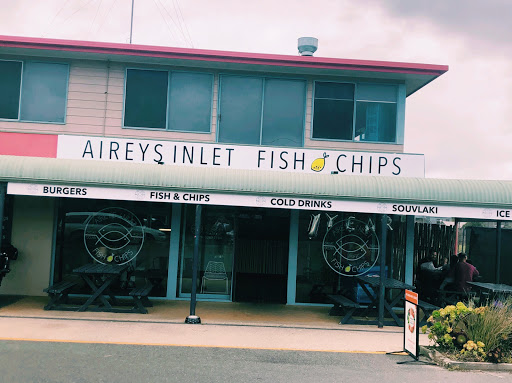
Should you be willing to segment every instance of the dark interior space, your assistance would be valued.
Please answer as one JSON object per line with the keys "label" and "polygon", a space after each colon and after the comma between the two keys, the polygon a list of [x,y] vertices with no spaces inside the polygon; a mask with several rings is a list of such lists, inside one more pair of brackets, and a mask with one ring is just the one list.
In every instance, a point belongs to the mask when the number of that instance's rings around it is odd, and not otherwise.
{"label": "dark interior space", "polygon": [[250,209],[240,211],[236,218],[235,263],[235,283],[234,300],[241,302],[276,303],[286,303],[290,214],[288,210]]}

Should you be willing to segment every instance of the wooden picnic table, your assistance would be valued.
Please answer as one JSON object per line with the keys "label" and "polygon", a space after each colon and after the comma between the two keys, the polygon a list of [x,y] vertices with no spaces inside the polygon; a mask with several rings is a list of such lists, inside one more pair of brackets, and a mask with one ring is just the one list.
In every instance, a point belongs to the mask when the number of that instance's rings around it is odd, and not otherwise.
{"label": "wooden picnic table", "polygon": [[[398,280],[391,278],[385,278],[381,281],[380,276],[367,276],[363,275],[355,277],[359,284],[371,302],[368,306],[365,312],[373,308],[378,308],[378,295],[377,293],[381,287],[387,290],[398,290],[401,292],[394,297],[390,299],[385,296],[384,303],[384,307],[385,309],[393,319],[398,326],[403,326],[403,321],[401,321],[393,310],[404,298],[405,290],[415,290],[415,287]],[[383,318],[378,318],[378,323],[383,323]],[[372,293],[368,287],[371,287],[373,293]]]}
{"label": "wooden picnic table", "polygon": [[[110,291],[110,287],[114,281],[120,278],[121,274],[126,271],[129,267],[128,263],[122,265],[114,264],[103,264],[95,263],[81,266],[73,270],[73,273],[81,277],[89,288],[91,289],[92,294],[83,305],[79,307],[77,311],[84,311],[91,308],[89,307],[97,301],[101,302],[92,310],[97,311],[110,311],[115,312],[120,310],[114,309],[108,298],[109,297],[113,304],[116,305],[116,298]],[[96,285],[97,281],[100,281],[100,286]]]}
{"label": "wooden picnic table", "polygon": [[504,297],[508,295],[512,295],[512,286],[504,284],[500,284],[481,282],[466,282],[468,284],[475,287],[481,291],[485,291],[493,295],[493,299],[500,298]]}

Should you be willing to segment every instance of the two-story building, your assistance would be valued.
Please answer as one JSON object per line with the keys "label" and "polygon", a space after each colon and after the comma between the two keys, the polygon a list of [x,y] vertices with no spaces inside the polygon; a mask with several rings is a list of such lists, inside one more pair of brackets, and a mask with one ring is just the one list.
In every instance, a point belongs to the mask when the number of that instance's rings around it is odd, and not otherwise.
{"label": "two-story building", "polygon": [[242,53],[121,44],[0,36],[0,216],[3,220],[1,241],[14,243],[21,256],[2,284],[0,294],[41,295],[48,284],[68,278],[74,268],[88,262],[130,263],[134,272],[119,283],[117,293],[123,295],[128,287],[150,277],[156,282],[151,296],[169,299],[189,299],[191,290],[196,205],[202,206],[197,287],[199,299],[307,304],[326,303],[326,294],[354,288],[350,276],[380,270],[385,265],[386,274],[412,283],[414,216],[510,220],[512,183],[506,182],[426,179],[424,155],[404,153],[404,125],[406,98],[447,71],[448,66],[329,58]]}

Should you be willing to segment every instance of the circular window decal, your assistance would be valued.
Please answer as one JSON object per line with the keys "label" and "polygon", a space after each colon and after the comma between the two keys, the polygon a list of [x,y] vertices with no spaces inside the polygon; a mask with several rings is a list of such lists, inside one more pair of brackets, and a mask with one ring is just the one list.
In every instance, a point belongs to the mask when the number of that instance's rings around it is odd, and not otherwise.
{"label": "circular window decal", "polygon": [[133,213],[128,210],[121,208],[107,208],[95,213],[91,213],[91,217],[87,220],[84,232],[84,244],[89,254],[93,259],[102,264],[124,264],[129,262],[138,255],[144,243],[144,229],[139,220]]}
{"label": "circular window decal", "polygon": [[353,217],[348,218],[334,223],[327,231],[324,237],[322,245],[323,255],[325,260],[331,269],[340,274],[346,276],[355,276],[364,274],[370,270],[376,263],[379,255],[379,241],[375,231],[375,226],[370,218],[366,223]]}

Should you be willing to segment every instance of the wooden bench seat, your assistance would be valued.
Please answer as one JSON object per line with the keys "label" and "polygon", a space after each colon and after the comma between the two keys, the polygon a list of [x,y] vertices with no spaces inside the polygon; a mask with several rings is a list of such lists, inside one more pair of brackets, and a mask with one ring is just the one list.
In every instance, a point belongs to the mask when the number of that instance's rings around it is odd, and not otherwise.
{"label": "wooden bench seat", "polygon": [[419,326],[424,326],[422,325],[427,324],[427,319],[431,316],[433,311],[435,310],[439,310],[441,308],[437,306],[427,302],[420,300],[418,300],[418,305],[417,305],[423,312],[423,317],[419,322]]}
{"label": "wooden bench seat", "polygon": [[144,286],[135,288],[128,293],[133,298],[134,304],[133,308],[134,312],[139,312],[145,314],[148,312],[146,307],[151,307],[153,306],[149,300],[148,296],[151,291],[153,287],[153,283],[148,282]]}
{"label": "wooden bench seat", "polygon": [[77,280],[66,280],[57,283],[46,288],[42,291],[48,293],[50,298],[50,302],[44,307],[45,310],[58,309],[62,309],[61,304],[67,304],[68,300],[68,295],[73,287],[79,284]]}
{"label": "wooden bench seat", "polygon": [[327,295],[329,299],[335,303],[334,307],[330,311],[329,315],[344,315],[339,324],[346,324],[351,322],[352,317],[356,310],[364,307],[357,303],[344,296],[340,295]]}

